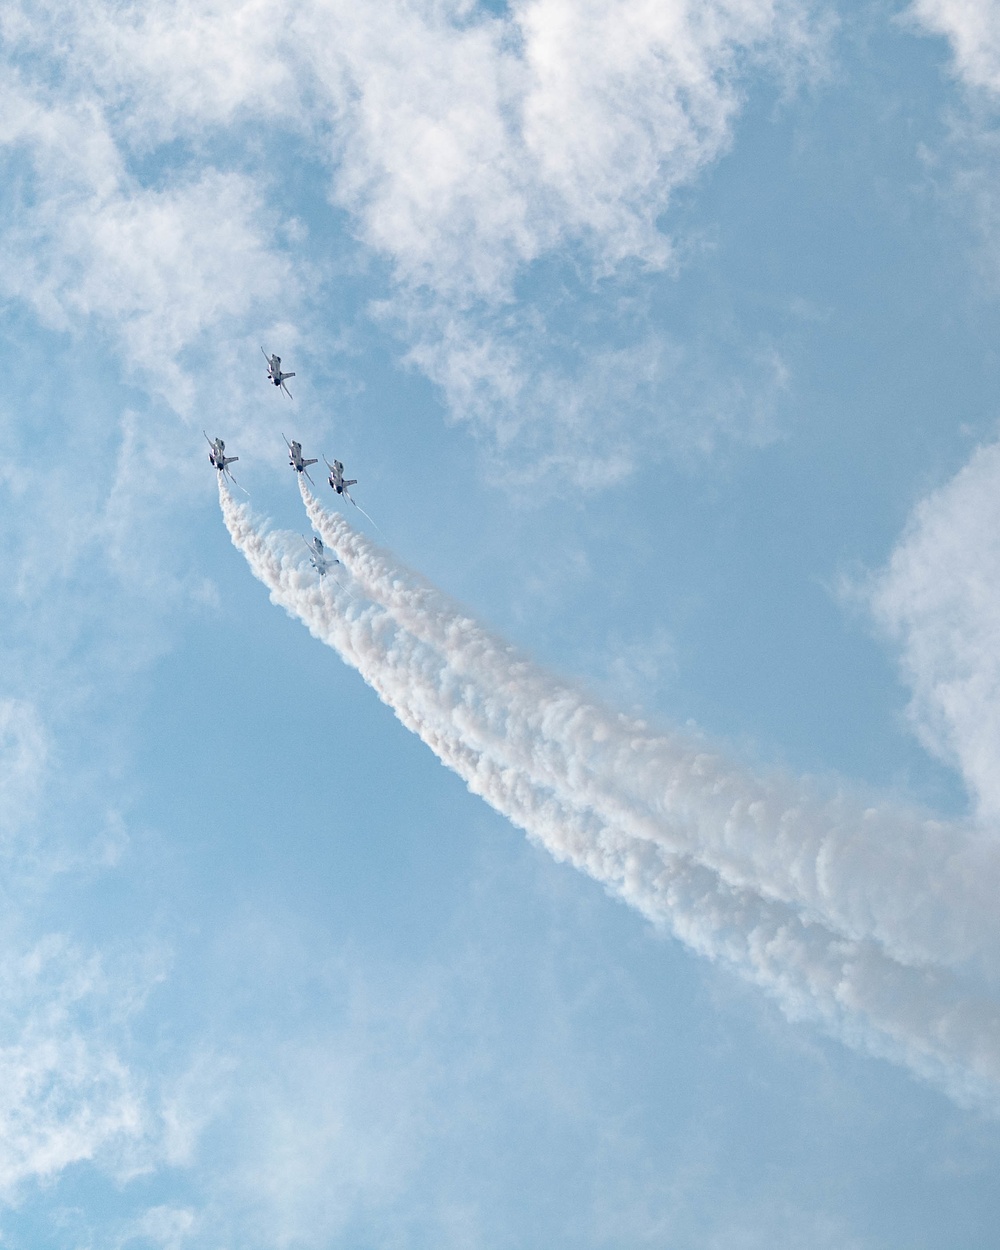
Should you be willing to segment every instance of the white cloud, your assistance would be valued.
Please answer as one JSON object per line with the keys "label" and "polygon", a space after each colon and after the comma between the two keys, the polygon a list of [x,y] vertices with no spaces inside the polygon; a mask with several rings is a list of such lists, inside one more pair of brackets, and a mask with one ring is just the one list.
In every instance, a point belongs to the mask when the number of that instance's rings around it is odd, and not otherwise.
{"label": "white cloud", "polygon": [[43,322],[63,330],[97,319],[121,340],[128,364],[145,370],[182,409],[192,401],[193,382],[177,364],[179,355],[221,322],[244,317],[252,307],[296,286],[288,259],[268,246],[271,227],[255,184],[244,175],[208,168],[195,175],[184,170],[164,189],[146,187],[130,174],[95,100],[78,107],[47,107],[23,91],[6,89],[0,104],[5,120],[0,136],[10,150],[26,149],[33,170],[24,196],[8,208],[7,225],[0,239],[2,289],[33,307]]}
{"label": "white cloud", "polygon": [[[521,0],[499,18],[464,0],[402,0],[364,5],[256,0],[236,5],[194,6],[181,0],[152,0],[128,9],[96,0],[67,14],[63,5],[14,9],[4,19],[8,47],[37,61],[36,83],[9,87],[11,121],[0,137],[31,152],[40,172],[38,193],[1,238],[8,288],[55,324],[98,315],[121,334],[127,358],[150,372],[183,411],[192,400],[176,353],[282,298],[294,306],[293,266],[275,241],[264,202],[285,160],[311,158],[327,169],[331,198],[349,213],[359,240],[387,261],[394,281],[391,324],[415,346],[412,358],[442,386],[449,406],[503,442],[516,418],[514,400],[556,387],[524,347],[524,323],[509,327],[494,314],[509,307],[519,280],[540,257],[573,256],[581,291],[610,274],[629,284],[628,266],[657,270],[671,263],[671,244],[660,220],[674,193],[726,150],[747,65],[807,55],[807,6],[797,0],[587,0]],[[608,388],[600,368],[574,387],[571,437],[603,427]],[[595,352],[627,386],[631,355],[647,353],[645,325],[628,341],[603,342]],[[528,299],[527,323],[539,343],[552,334],[551,315]],[[567,424],[566,403],[536,407],[528,423]],[[195,155],[214,136],[213,167]],[[292,157],[284,151],[288,134],[306,140]],[[752,369],[734,383],[739,390],[758,384]],[[744,428],[740,404],[724,427]],[[558,447],[547,460],[560,465],[568,453]],[[155,186],[137,171],[155,167]],[[465,406],[468,377],[477,395]]]}
{"label": "white cloud", "polygon": [[669,250],[655,223],[676,186],[689,180],[728,144],[745,59],[781,47],[806,52],[802,4],[769,0],[587,0],[521,0],[499,18],[464,0],[395,0],[379,5],[252,0],[243,4],[196,6],[182,0],[150,0],[127,10],[94,0],[68,16],[62,6],[36,7],[6,18],[10,44],[55,52],[69,81],[84,99],[91,92],[129,147],[200,133],[244,119],[277,122],[309,134],[329,133],[336,165],[336,197],[356,214],[365,240],[392,258],[401,277],[444,294],[503,295],[517,266],[567,238],[583,238],[605,267],[631,256],[662,265]]}
{"label": "white cloud", "polygon": [[601,273],[629,258],[662,267],[671,251],[656,222],[677,186],[688,182],[729,144],[731,120],[739,105],[740,58],[791,38],[800,41],[799,6],[762,2],[710,3],[592,0],[584,4],[555,0],[521,0],[504,19],[486,17],[468,4],[433,5],[397,4],[348,23],[339,11],[327,29],[339,39],[314,39],[316,77],[328,87],[348,82],[354,90],[334,99],[343,110],[343,156],[335,182],[337,199],[356,215],[365,241],[391,258],[401,279],[455,301],[507,299],[521,265],[566,242],[580,241]]}
{"label": "white cloud", "polygon": [[112,1023],[122,1005],[96,958],[85,956],[54,934],[15,954],[8,934],[0,967],[0,1195],[10,1201],[25,1181],[50,1177],[72,1163],[96,1158],[134,1143],[148,1131],[140,1093],[108,1034],[97,1022]]}
{"label": "white cloud", "polygon": [[625,5],[599,0],[577,5],[566,0],[538,0],[517,7],[530,83],[523,105],[525,146],[537,165],[539,182],[561,199],[567,230],[593,235],[599,242],[598,253],[608,265],[632,255],[662,265],[669,252],[654,222],[675,186],[687,181],[728,143],[730,122],[739,102],[733,71],[736,52],[771,37],[780,21],[772,4],[666,4],[645,0]]}
{"label": "white cloud", "polygon": [[911,11],[913,17],[929,31],[946,37],[952,46],[956,74],[970,87],[983,88],[992,93],[1000,92],[1000,8],[994,3],[971,0],[916,0]]}
{"label": "white cloud", "polygon": [[[71,1164],[90,1160],[114,1170],[130,1167],[137,1154],[154,1155],[168,1146],[169,1124],[158,1125],[146,1110],[144,1089],[128,1067],[131,1023],[151,983],[162,974],[162,958],[155,952],[134,951],[123,960],[111,952],[105,957],[52,930],[44,915],[46,890],[68,866],[90,872],[105,865],[114,831],[106,828],[96,841],[86,830],[90,822],[80,778],[74,776],[71,795],[61,793],[67,778],[58,744],[33,702],[5,697],[0,700],[0,846],[3,856],[5,903],[0,929],[0,1204],[17,1201],[27,1184],[52,1178]],[[75,818],[74,837],[64,848],[47,822],[61,802],[68,803]]]}
{"label": "white cloud", "polygon": [[[703,368],[644,324],[605,330],[603,341],[575,345],[565,370],[550,363],[580,308],[551,309],[515,289],[534,261],[571,254],[579,266],[567,280],[583,300],[596,279],[615,277],[627,290],[640,270],[663,269],[672,263],[672,245],[660,222],[674,193],[726,149],[740,98],[741,58],[783,39],[801,43],[795,6],[665,4],[539,0],[512,6],[510,18],[431,28],[403,10],[375,57],[369,42],[347,54],[357,97],[345,105],[343,157],[334,181],[336,201],[351,210],[363,240],[391,261],[398,288],[380,310],[412,345],[409,358],[440,386],[452,414],[485,431],[501,450],[515,440],[542,471],[594,482],[593,457],[598,443],[604,451],[606,481],[620,480],[651,442],[684,452],[713,445],[720,434],[754,437],[776,394],[768,371],[743,362],[720,387],[718,359]],[[712,377],[711,398],[690,405],[670,400],[680,389],[689,399],[705,372]]]}
{"label": "white cloud", "polygon": [[983,817],[993,820],[1000,816],[1000,444],[980,449],[952,480],[918,504],[902,539],[873,587],[872,604],[877,619],[900,644],[904,677],[914,692],[910,712],[919,737],[930,750],[960,770]]}
{"label": "white cloud", "polygon": [[[273,325],[277,303],[295,306],[306,279],[276,239],[281,218],[266,207],[261,184],[242,172],[182,161],[157,178],[137,173],[119,130],[114,99],[66,80],[49,81],[59,61],[29,59],[30,68],[13,69],[0,86],[0,171],[0,297],[27,307],[43,325],[72,333],[85,350],[51,336],[30,364],[18,361],[21,391],[9,392],[3,413],[4,476],[19,505],[6,516],[5,584],[16,603],[2,641],[19,691],[59,692],[54,724],[101,672],[123,673],[162,650],[167,606],[206,590],[163,531],[176,525],[176,506],[204,484],[205,461],[192,456],[195,420],[207,407],[220,417],[245,408],[246,390],[262,384],[256,329],[248,335],[247,320]],[[50,33],[55,57],[67,52],[54,30],[23,14],[14,42]],[[121,372],[155,395],[149,406],[124,397],[117,385]],[[47,381],[66,369],[81,384],[61,390],[35,386],[39,368]],[[107,621],[108,597],[125,586],[132,592]],[[96,644],[83,659],[78,643],[86,632]],[[51,645],[41,662],[40,637]],[[176,423],[178,413],[194,431]],[[50,447],[40,459],[38,442]]]}
{"label": "white cloud", "polygon": [[599,491],[625,480],[643,455],[658,455],[666,445],[675,459],[686,462],[709,454],[728,439],[759,446],[778,437],[780,407],[789,389],[789,370],[777,349],[770,343],[751,344],[704,336],[686,342],[655,331],[621,347],[582,342],[570,331],[557,335],[540,315],[450,318],[442,324],[426,313],[409,319],[407,334],[415,343],[406,357],[440,386],[455,417],[489,433],[501,460],[515,447],[518,453],[518,479],[528,488],[552,473],[588,491]]}
{"label": "white cloud", "polygon": [[[572,255],[580,266],[567,281],[584,295],[598,277],[633,284],[629,265],[658,270],[671,264],[672,246],[659,221],[678,186],[688,183],[727,147],[738,104],[741,57],[790,36],[794,6],[658,4],[599,0],[584,5],[540,0],[512,6],[509,18],[430,24],[402,7],[384,44],[349,45],[348,71],[357,93],[345,106],[343,157],[334,179],[335,198],[352,212],[365,243],[390,259],[398,287],[382,310],[412,345],[409,357],[441,387],[451,413],[486,431],[501,449],[517,440],[543,468],[594,481],[592,458],[597,441],[605,450],[609,482],[626,474],[652,428],[659,442],[685,450],[714,441],[714,434],[755,428],[739,398],[727,396],[723,418],[703,422],[704,404],[657,422],[649,410],[670,409],[671,390],[695,391],[692,364],[645,324],[603,331],[603,341],[574,344],[572,363],[561,370],[550,362],[580,308],[547,308],[530,294],[513,303],[518,282],[541,257]],[[736,390],[756,389],[760,380],[752,366],[733,379]],[[769,406],[773,392],[768,378],[748,406]]]}

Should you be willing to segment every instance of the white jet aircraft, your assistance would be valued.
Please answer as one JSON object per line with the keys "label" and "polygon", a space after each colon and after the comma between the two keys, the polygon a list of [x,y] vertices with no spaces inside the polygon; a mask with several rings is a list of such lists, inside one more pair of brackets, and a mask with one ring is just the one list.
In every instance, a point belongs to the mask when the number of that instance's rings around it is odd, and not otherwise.
{"label": "white jet aircraft", "polygon": [[289,390],[285,385],[285,379],[296,376],[294,372],[281,372],[281,358],[273,354],[269,356],[261,345],[262,352],[267,362],[268,374],[268,380],[276,387],[281,388],[288,397],[292,398]]}
{"label": "white jet aircraft", "polygon": [[317,536],[310,542],[306,540],[303,535],[303,539],[310,553],[310,563],[317,572],[321,578],[328,572],[333,565],[341,563],[338,559],[330,557],[321,539]]}
{"label": "white jet aircraft", "polygon": [[330,471],[328,480],[330,485],[338,495],[346,497],[371,523],[381,534],[381,531],[370,516],[357,502],[347,488],[352,485],[357,484],[357,479],[345,479],[343,475],[344,464],[337,460],[331,463],[324,456],[324,461]]}
{"label": "white jet aircraft", "polygon": [[316,458],[308,459],[303,458],[301,444],[297,441],[290,441],[282,434],[289,451],[289,465],[299,473],[303,473],[310,482],[315,485],[306,468],[318,462]]}
{"label": "white jet aircraft", "polygon": [[357,479],[345,480],[343,474],[344,467],[341,461],[328,462],[324,456],[324,461],[330,471],[328,480],[331,487],[339,494],[346,495],[348,499],[354,502],[347,488],[351,485],[357,484]]}
{"label": "white jet aircraft", "polygon": [[240,458],[235,456],[229,457],[225,456],[225,443],[221,438],[209,439],[207,432],[203,431],[204,435],[210,446],[209,458],[212,465],[219,472],[228,477],[235,483],[236,481],[228,467],[231,463],[235,462]]}

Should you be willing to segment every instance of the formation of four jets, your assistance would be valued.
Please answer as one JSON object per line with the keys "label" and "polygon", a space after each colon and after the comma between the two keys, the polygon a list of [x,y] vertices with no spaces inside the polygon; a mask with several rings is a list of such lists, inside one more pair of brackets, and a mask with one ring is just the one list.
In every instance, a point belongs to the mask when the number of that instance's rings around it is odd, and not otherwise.
{"label": "formation of four jets", "polygon": [[[214,468],[237,485],[236,480],[228,466],[239,460],[239,456],[226,456],[225,443],[221,438],[210,439],[205,431],[205,436],[210,445],[209,460]],[[343,463],[335,459],[332,463],[323,457],[329,471],[328,483],[338,495],[346,496],[355,506],[359,507],[347,488],[357,484],[357,479],[345,479]],[[305,543],[310,552],[310,562],[321,577],[327,573],[332,565],[340,562],[329,555],[320,538],[315,536],[311,542]],[[298,473],[303,474],[315,486],[307,468],[319,462],[317,458],[306,459],[303,455],[301,443],[295,440],[289,440],[283,435],[289,454],[289,465]],[[295,372],[283,372],[281,368],[281,358],[275,354],[269,355],[261,348],[267,362],[267,375],[269,382],[282,390],[291,399],[291,394],[285,384],[286,379],[294,377]]]}

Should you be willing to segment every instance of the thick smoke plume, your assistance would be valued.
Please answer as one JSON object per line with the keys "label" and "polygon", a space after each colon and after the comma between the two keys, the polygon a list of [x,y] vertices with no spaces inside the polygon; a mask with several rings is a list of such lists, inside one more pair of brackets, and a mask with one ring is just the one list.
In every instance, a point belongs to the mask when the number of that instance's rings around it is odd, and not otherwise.
{"label": "thick smoke plume", "polygon": [[416,734],[477,793],[555,855],[581,869],[700,953],[724,962],[776,997],[789,1017],[814,1019],[853,1044],[905,1063],[965,1100],[995,1106],[1000,1094],[1000,1007],[994,993],[998,960],[991,914],[999,863],[991,839],[974,827],[947,824],[885,802],[870,804],[786,777],[760,777],[687,736],[653,732],[639,721],[608,710],[522,656],[337,516],[326,512],[301,483],[311,522],[351,575],[351,594],[304,566],[300,537],[265,532],[219,482],[223,513],[234,542],[276,601],[340,654]]}

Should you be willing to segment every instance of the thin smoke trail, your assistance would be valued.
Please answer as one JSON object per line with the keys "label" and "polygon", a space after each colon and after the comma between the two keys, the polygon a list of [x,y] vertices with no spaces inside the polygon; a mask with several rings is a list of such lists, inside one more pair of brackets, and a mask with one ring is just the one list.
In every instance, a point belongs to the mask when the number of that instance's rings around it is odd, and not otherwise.
{"label": "thin smoke trail", "polygon": [[724,961],[777,998],[789,1017],[816,1019],[853,1044],[901,1062],[942,1084],[961,1100],[994,1104],[1000,1087],[1000,1015],[994,1000],[971,993],[941,968],[909,967],[890,958],[875,942],[849,938],[800,915],[778,899],[727,883],[711,866],[615,826],[594,809],[577,804],[475,741],[452,707],[446,681],[448,657],[402,627],[384,604],[351,604],[309,574],[281,546],[280,535],[263,536],[253,524],[248,507],[236,504],[223,485],[220,491],[224,515],[234,542],[273,598],[354,666],[407,727],[418,734],[468,785],[560,859],[574,864],[702,954]]}
{"label": "thin smoke trail", "polygon": [[[991,832],[955,822],[946,823],[886,801],[865,802],[846,792],[824,795],[816,785],[781,777],[760,778],[684,735],[651,732],[642,722],[606,710],[519,655],[425,581],[400,566],[340,516],[325,511],[304,483],[300,483],[310,522],[340,557],[365,594],[388,610],[403,628],[448,654],[456,708],[462,707],[467,727],[499,757],[516,764],[574,802],[584,801],[612,822],[678,852],[694,853],[733,887],[761,891],[858,940],[873,939],[900,961],[972,965],[994,983],[1000,980],[1000,931],[994,920],[1000,891],[1000,847]],[[963,907],[947,905],[960,896]]]}

